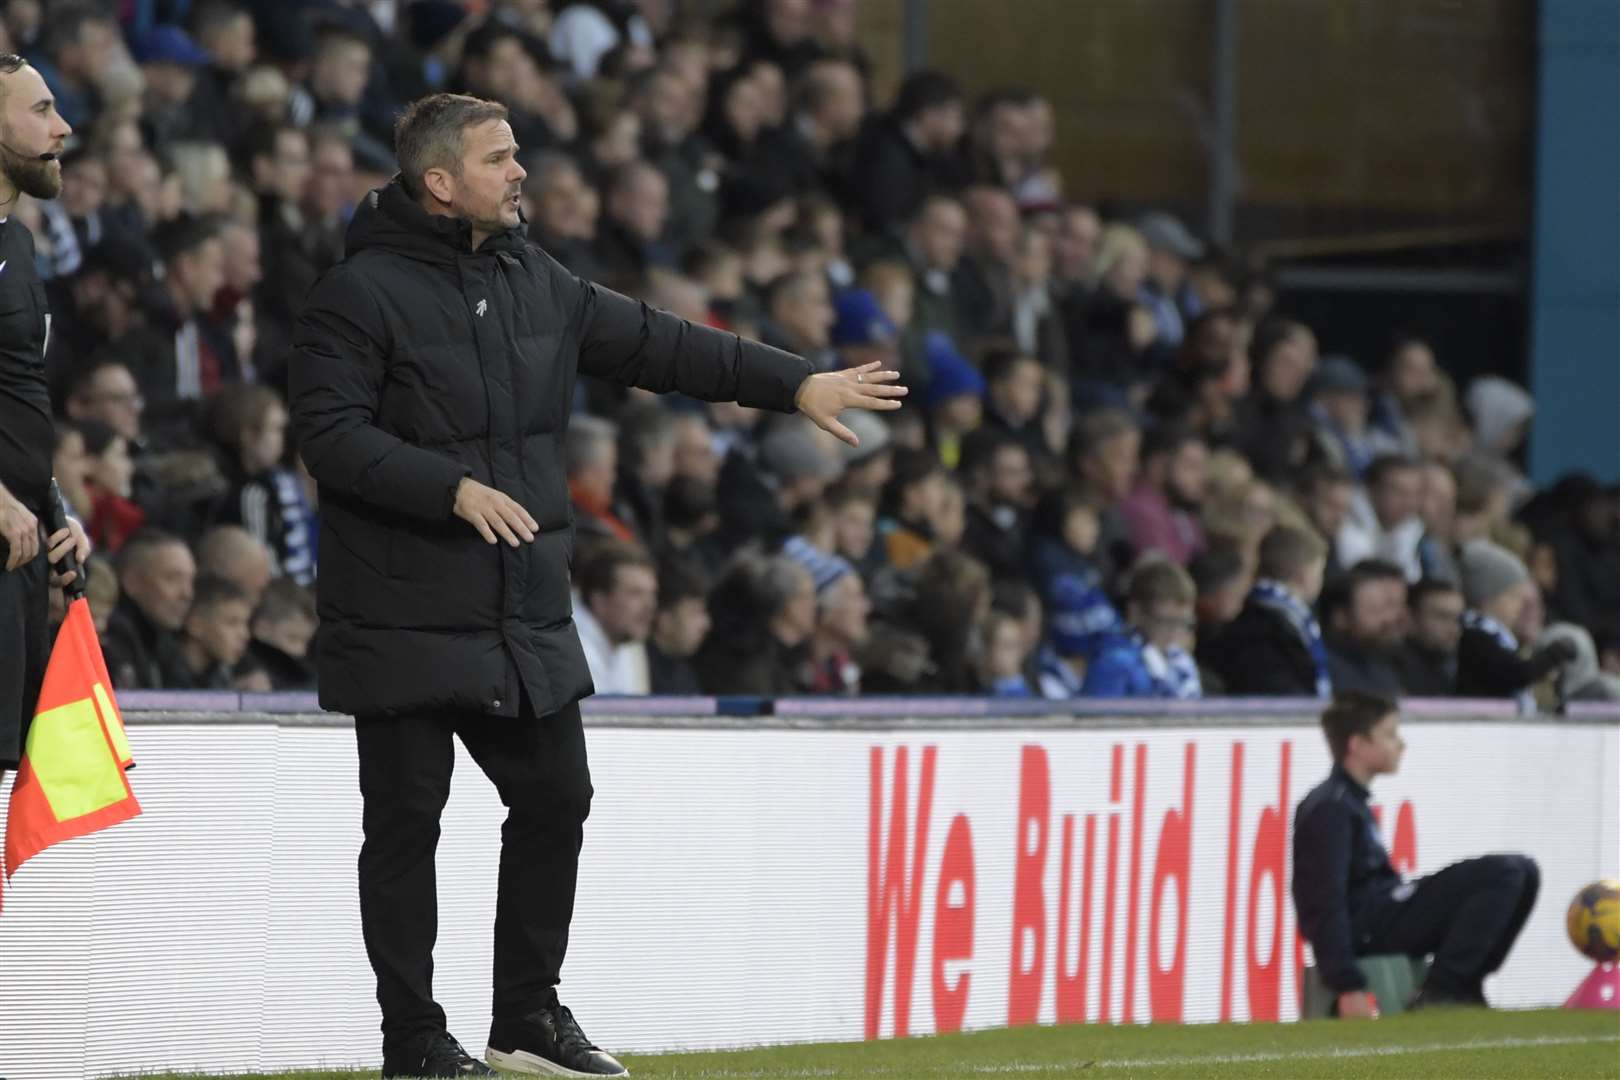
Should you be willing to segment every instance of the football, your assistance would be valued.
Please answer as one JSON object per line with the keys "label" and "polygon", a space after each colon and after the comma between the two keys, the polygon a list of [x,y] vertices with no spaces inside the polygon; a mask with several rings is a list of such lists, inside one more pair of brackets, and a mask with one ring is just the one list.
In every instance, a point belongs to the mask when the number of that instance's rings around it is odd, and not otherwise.
{"label": "football", "polygon": [[1620,958],[1620,881],[1613,879],[1601,879],[1581,889],[1574,898],[1568,910],[1567,925],[1569,936],[1576,949],[1597,962],[1609,962]]}

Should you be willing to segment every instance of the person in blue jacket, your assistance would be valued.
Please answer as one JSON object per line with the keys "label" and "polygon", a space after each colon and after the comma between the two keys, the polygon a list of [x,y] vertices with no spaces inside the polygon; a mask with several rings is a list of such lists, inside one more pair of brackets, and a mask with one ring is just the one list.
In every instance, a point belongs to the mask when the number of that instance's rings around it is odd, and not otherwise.
{"label": "person in blue jacket", "polygon": [[1184,568],[1163,558],[1155,557],[1142,561],[1131,574],[1126,611],[1127,631],[1111,637],[1088,667],[1082,689],[1082,697],[1143,697],[1177,699],[1198,699],[1203,695],[1197,665],[1190,651],[1196,620],[1195,612],[1196,588]]}

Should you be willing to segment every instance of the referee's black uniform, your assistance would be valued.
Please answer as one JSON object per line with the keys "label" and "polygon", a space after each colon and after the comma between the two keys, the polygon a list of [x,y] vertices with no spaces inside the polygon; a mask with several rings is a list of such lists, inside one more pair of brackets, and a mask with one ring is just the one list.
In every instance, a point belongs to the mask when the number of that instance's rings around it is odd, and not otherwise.
{"label": "referee's black uniform", "polygon": [[[52,472],[54,429],[44,363],[50,318],[44,288],[36,269],[34,240],[27,227],[13,217],[0,223],[0,484],[43,521]],[[0,770],[14,767],[20,759],[24,733],[32,716],[44,674],[48,643],[48,570],[43,536],[37,556],[11,572],[0,571]],[[0,539],[0,553],[6,553],[6,543]]]}

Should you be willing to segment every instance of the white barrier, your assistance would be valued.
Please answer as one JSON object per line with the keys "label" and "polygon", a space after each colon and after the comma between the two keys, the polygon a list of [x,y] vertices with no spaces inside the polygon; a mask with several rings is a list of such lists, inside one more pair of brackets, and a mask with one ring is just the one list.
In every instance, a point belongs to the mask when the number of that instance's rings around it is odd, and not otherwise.
{"label": "white barrier", "polygon": [[[777,727],[670,727],[650,719],[593,720],[588,736],[596,798],[587,826],[576,918],[561,992],[598,1043],[620,1051],[857,1039],[1024,1022],[1289,1019],[1297,1015],[1297,941],[1287,884],[1292,807],[1329,767],[1320,733],[1307,715],[1253,726],[1086,726],[1040,721]],[[0,915],[0,1074],[12,1080],[52,1080],[161,1069],[215,1071],[376,1064],[378,1012],[359,932],[355,882],[360,810],[352,729],[261,714],[218,723],[131,719],[142,818],[40,855],[17,874]],[[1506,1007],[1557,1004],[1590,967],[1564,941],[1563,907],[1579,885],[1620,868],[1620,723],[1408,722],[1405,767],[1373,788],[1397,861],[1420,873],[1483,851],[1524,851],[1542,864],[1543,895],[1519,945],[1487,992]],[[475,765],[461,751],[439,851],[440,926],[435,987],[459,1039],[477,1051],[486,1033],[501,805]]]}

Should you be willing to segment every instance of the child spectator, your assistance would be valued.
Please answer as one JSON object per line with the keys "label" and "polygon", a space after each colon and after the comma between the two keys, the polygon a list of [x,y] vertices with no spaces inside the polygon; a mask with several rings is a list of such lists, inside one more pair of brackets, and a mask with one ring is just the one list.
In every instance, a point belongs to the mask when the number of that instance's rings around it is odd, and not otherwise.
{"label": "child spectator", "polygon": [[1321,591],[1328,546],[1314,531],[1278,525],[1265,536],[1260,545],[1257,580],[1239,616],[1209,644],[1204,656],[1232,695],[1330,697],[1331,691],[1328,654],[1311,608]]}
{"label": "child spectator", "polygon": [[932,375],[922,398],[930,423],[933,444],[941,461],[953,470],[959,462],[962,439],[980,424],[982,417],[982,400],[986,387],[984,378],[962,354],[947,335],[937,332],[925,335],[924,352]]}
{"label": "child spectator", "polygon": [[1112,639],[1087,668],[1081,696],[1117,698],[1134,697],[1197,699],[1203,695],[1197,664],[1189,651],[1196,623],[1194,611],[1195,589],[1189,574],[1179,565],[1159,557],[1138,564],[1131,576],[1126,616],[1129,634]]}
{"label": "child spectator", "polygon": [[260,384],[231,387],[213,403],[215,437],[225,452],[224,469],[232,488],[215,506],[213,522],[240,525],[270,551],[272,577],[288,576],[304,587],[315,581],[315,517],[296,474],[282,463],[286,445],[287,411],[276,392]]}
{"label": "child spectator", "polygon": [[659,571],[657,609],[646,648],[651,693],[655,695],[699,695],[702,689],[691,661],[709,633],[711,622],[707,606],[707,583],[697,568],[678,560],[665,562]]}
{"label": "child spectator", "polygon": [[982,634],[984,645],[977,664],[981,692],[995,697],[1010,698],[1032,698],[1037,696],[1023,672],[1028,653],[1024,629],[1018,616],[994,607],[984,623]]}
{"label": "child spectator", "polygon": [[116,554],[126,540],[146,523],[146,513],[131,500],[134,466],[130,457],[127,440],[109,427],[94,420],[84,420],[79,426],[83,437],[87,468],[84,487],[92,503],[86,531],[95,545],[108,554]]}
{"label": "child spectator", "polygon": [[184,622],[180,640],[180,650],[189,680],[187,689],[232,690],[232,672],[247,651],[251,636],[249,627],[253,603],[244,591],[226,579],[204,575],[197,580],[191,609]]}
{"label": "child spectator", "polygon": [[1041,695],[1062,700],[1080,695],[1086,665],[1111,636],[1123,630],[1118,614],[1105,591],[1103,579],[1092,560],[1098,544],[1099,516],[1095,505],[1079,495],[1065,491],[1048,495],[1037,507],[1032,524],[1031,568],[1050,620],[1049,641],[1039,660]]}
{"label": "child spectator", "polygon": [[1404,749],[1396,703],[1373,695],[1351,693],[1338,696],[1322,715],[1322,725],[1335,763],[1329,777],[1300,802],[1295,815],[1292,892],[1302,933],[1310,941],[1318,970],[1337,997],[1336,1014],[1342,1017],[1376,1017],[1378,1007],[1354,958],[1359,955],[1394,953],[1434,957],[1427,978],[1410,1007],[1486,1004],[1482,980],[1500,967],[1532,910],[1540,883],[1537,863],[1523,855],[1489,855],[1455,864],[1420,879],[1405,881],[1392,867],[1368,802],[1370,782],[1378,775],[1397,772]]}
{"label": "child spectator", "polygon": [[318,623],[314,599],[309,590],[289,578],[280,578],[269,583],[250,623],[252,641],[248,648],[247,660],[268,676],[272,689],[278,691],[312,691],[316,689],[316,673],[308,654]]}

